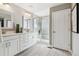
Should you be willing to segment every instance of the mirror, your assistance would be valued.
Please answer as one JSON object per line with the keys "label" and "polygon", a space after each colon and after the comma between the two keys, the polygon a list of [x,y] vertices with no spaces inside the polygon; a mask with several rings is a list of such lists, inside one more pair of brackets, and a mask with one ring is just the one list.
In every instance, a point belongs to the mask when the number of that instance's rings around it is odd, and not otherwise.
{"label": "mirror", "polygon": [[0,9],[0,29],[2,30],[2,34],[8,33],[12,33],[10,32],[14,33],[15,31],[14,27],[14,23],[11,18],[11,13],[7,11]]}
{"label": "mirror", "polygon": [[13,26],[12,19],[11,21],[11,16],[10,12],[2,10],[0,10],[0,27],[3,28],[12,28]]}

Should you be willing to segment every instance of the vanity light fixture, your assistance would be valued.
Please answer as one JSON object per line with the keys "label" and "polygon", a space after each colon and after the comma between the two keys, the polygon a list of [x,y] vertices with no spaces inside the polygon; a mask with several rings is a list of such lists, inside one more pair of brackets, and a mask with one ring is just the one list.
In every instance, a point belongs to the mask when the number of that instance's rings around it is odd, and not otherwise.
{"label": "vanity light fixture", "polygon": [[25,13],[25,16],[30,17],[31,17],[31,14],[27,13]]}
{"label": "vanity light fixture", "polygon": [[32,14],[26,12],[25,14],[24,12],[24,19],[30,19],[32,16]]}
{"label": "vanity light fixture", "polygon": [[4,6],[8,8],[12,8],[10,6],[10,3],[3,3]]}
{"label": "vanity light fixture", "polygon": [[8,5],[10,3],[3,3],[3,5]]}
{"label": "vanity light fixture", "polygon": [[0,5],[8,5],[10,3],[0,3]]}

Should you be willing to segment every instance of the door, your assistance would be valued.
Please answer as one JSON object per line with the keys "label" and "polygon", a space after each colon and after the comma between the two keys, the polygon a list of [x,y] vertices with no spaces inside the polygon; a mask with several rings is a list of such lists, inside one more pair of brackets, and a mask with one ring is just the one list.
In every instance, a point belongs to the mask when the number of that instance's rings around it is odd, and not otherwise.
{"label": "door", "polygon": [[52,13],[53,27],[53,46],[56,48],[62,49],[70,51],[70,9],[63,9],[65,10],[56,11]]}

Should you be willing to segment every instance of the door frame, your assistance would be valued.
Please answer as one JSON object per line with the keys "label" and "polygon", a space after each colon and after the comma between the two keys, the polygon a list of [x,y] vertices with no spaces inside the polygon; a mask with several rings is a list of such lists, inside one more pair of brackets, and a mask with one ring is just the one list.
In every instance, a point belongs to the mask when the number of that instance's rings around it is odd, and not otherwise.
{"label": "door frame", "polygon": [[[49,43],[52,48],[57,48],[52,45],[54,45],[54,41],[53,38],[54,40],[54,35],[52,33],[53,31],[51,30],[55,29],[51,26],[54,26],[54,22],[53,24],[54,20],[52,20],[52,12],[53,12],[66,9],[71,9],[71,3],[64,3],[66,4],[61,4],[57,6],[53,7],[50,8],[50,15],[49,19],[50,17],[49,22]],[[72,21],[71,17],[72,19],[71,14],[70,12],[70,28],[71,26],[70,31],[71,29],[70,34],[70,48],[72,52]]]}

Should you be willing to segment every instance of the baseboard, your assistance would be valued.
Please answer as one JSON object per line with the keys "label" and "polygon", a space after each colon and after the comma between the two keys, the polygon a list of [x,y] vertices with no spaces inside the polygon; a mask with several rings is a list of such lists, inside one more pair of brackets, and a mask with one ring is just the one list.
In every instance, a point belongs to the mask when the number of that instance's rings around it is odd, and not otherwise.
{"label": "baseboard", "polygon": [[48,45],[48,48],[52,49],[54,47],[52,45]]}
{"label": "baseboard", "polygon": [[53,47],[53,48],[64,51],[72,53],[72,51],[68,50],[61,49],[59,48]]}

